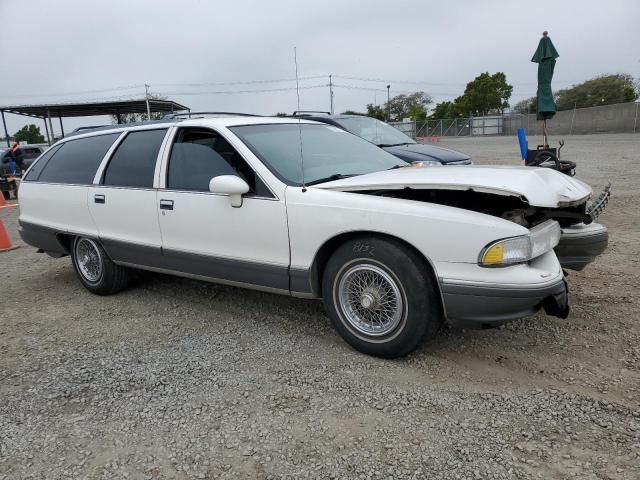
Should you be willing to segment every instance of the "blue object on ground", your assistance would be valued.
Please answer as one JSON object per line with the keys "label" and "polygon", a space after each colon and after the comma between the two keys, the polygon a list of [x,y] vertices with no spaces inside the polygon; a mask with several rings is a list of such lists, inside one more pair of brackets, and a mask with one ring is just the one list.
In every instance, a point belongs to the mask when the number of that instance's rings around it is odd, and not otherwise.
{"label": "blue object on ground", "polygon": [[528,144],[524,128],[518,128],[517,131],[517,135],[519,143],[521,154],[522,160],[525,160],[527,156]]}

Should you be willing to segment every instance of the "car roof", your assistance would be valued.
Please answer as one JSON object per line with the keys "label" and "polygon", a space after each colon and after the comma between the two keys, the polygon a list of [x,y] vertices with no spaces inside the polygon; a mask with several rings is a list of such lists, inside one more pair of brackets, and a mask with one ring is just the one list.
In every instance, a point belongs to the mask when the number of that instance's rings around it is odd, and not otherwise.
{"label": "car roof", "polygon": [[178,124],[182,126],[203,127],[228,127],[250,125],[279,124],[293,124],[304,123],[315,124],[319,123],[306,118],[247,116],[220,116],[222,117],[182,119],[175,119],[141,122],[126,124],[120,124],[103,126],[79,131],[72,133],[59,141],[64,142],[68,140],[112,133],[117,133],[135,130],[149,130],[161,128],[168,128]]}

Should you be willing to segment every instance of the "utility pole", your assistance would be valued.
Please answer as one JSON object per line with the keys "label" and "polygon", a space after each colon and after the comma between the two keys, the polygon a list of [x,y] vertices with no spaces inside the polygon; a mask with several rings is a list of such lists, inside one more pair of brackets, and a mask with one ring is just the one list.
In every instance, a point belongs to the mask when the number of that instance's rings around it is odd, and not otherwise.
{"label": "utility pole", "polygon": [[332,75],[330,73],[329,78],[329,83],[330,103],[330,112],[333,116],[334,112],[334,96],[332,79]]}
{"label": "utility pole", "polygon": [[387,105],[387,122],[390,121],[390,85],[387,85],[388,100]]}
{"label": "utility pole", "polygon": [[146,107],[148,116],[148,120],[151,120],[151,113],[149,99],[149,89],[150,85],[146,84],[145,85],[145,91]]}

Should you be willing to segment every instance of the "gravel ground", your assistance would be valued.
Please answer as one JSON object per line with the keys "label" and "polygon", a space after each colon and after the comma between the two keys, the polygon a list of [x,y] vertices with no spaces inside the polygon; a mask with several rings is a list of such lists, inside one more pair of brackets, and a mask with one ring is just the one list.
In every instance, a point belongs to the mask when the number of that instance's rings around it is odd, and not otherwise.
{"label": "gravel ground", "polygon": [[[332,331],[320,303],[151,274],[142,274],[131,289],[111,297],[97,297],[84,290],[75,277],[69,259],[52,259],[19,242],[15,210],[0,212],[18,249],[0,255],[0,479],[44,478],[135,479],[173,478],[508,479],[592,478],[597,479],[640,479],[640,279],[639,272],[640,135],[568,136],[564,156],[578,161],[578,175],[597,189],[609,178],[615,195],[601,220],[611,229],[610,250],[585,271],[569,275],[573,311],[568,321],[539,315],[494,330],[474,331],[448,329],[434,342],[406,358],[394,361],[375,359],[355,352]],[[464,139],[439,143],[472,154],[479,163],[517,164],[517,146],[515,138]]]}

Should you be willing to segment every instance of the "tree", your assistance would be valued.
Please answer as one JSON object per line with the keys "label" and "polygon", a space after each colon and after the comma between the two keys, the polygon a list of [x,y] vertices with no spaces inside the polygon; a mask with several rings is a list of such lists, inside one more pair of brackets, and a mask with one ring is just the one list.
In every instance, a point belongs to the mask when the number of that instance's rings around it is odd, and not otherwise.
{"label": "tree", "polygon": [[517,113],[524,114],[536,113],[537,97],[533,96],[535,97],[528,98],[520,101],[513,106],[513,111]]}
{"label": "tree", "polygon": [[568,88],[557,91],[555,96],[558,110],[566,110],[576,108],[582,108],[595,106],[629,102],[636,101],[639,97],[638,85],[630,74],[624,74],[603,75],[593,78],[582,83]]}
{"label": "tree", "polygon": [[385,120],[386,118],[386,109],[379,105],[367,104],[367,111],[366,115],[370,117],[375,118],[379,120]]}
{"label": "tree", "polygon": [[503,72],[498,72],[492,75],[486,72],[476,77],[474,80],[468,83],[462,96],[457,98],[454,102],[456,106],[457,112],[467,116],[482,114],[500,113],[505,109],[509,107],[508,101],[512,93],[513,87],[507,83],[506,76]]}
{"label": "tree", "polygon": [[40,128],[34,124],[30,124],[25,126],[18,130],[14,136],[16,142],[25,141],[30,144],[39,143],[44,143],[45,141],[44,136],[40,133]]}
{"label": "tree", "polygon": [[[131,123],[143,122],[149,120],[149,116],[146,112],[144,113],[123,113],[119,115],[119,122],[118,121],[118,115],[111,115],[112,119],[112,123],[116,124],[118,123],[124,124]],[[160,120],[168,114],[165,112],[151,112],[151,120]],[[164,100],[167,98],[165,96],[154,94],[150,94],[148,99],[155,100]]]}
{"label": "tree", "polygon": [[[119,119],[121,124],[134,123],[147,121],[149,117],[148,117],[147,113],[125,113],[119,115]],[[151,112],[151,120],[161,120],[166,114],[166,112]],[[118,115],[111,115],[113,124],[118,123]]]}
{"label": "tree", "polygon": [[386,114],[388,111],[391,120],[399,121],[405,118],[410,118],[417,121],[425,120],[427,115],[426,108],[432,101],[432,97],[424,92],[420,91],[408,95],[402,94],[392,98],[383,106],[383,110]]}
{"label": "tree", "polygon": [[450,119],[457,118],[465,115],[461,108],[459,104],[456,103],[460,97],[459,96],[457,100],[451,101],[444,101],[437,104],[429,118],[433,120]]}
{"label": "tree", "polygon": [[343,112],[342,111],[342,115],[354,115],[365,116],[368,114],[360,112],[359,112],[352,110],[347,110]]}

